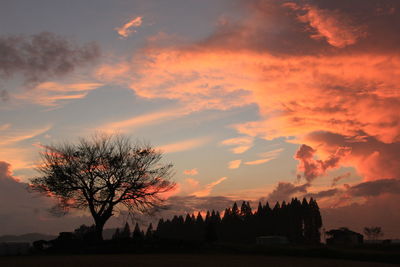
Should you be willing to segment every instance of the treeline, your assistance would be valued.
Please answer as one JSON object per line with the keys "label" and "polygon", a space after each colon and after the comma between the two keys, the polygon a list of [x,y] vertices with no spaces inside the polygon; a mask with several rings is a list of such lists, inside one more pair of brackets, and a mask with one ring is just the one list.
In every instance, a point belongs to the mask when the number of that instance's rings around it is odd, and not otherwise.
{"label": "treeline", "polygon": [[235,202],[231,208],[227,208],[223,213],[223,217],[218,211],[207,211],[204,218],[199,212],[197,215],[191,214],[186,214],[186,216],[175,216],[170,220],[160,219],[157,227],[154,231],[151,223],[146,232],[141,231],[137,223],[131,236],[128,224],[122,231],[118,230],[115,234],[113,239],[131,238],[136,241],[153,240],[174,240],[203,241],[212,242],[216,241],[229,242],[248,242],[254,243],[256,238],[260,236],[285,236],[290,243],[312,244],[316,244],[320,242],[320,229],[322,225],[322,220],[317,202],[311,198],[308,202],[304,197],[303,202],[295,198],[288,203],[284,201],[280,204],[278,201],[272,209],[268,202],[264,205],[259,202],[257,210],[253,212],[249,202],[242,202],[240,209]]}

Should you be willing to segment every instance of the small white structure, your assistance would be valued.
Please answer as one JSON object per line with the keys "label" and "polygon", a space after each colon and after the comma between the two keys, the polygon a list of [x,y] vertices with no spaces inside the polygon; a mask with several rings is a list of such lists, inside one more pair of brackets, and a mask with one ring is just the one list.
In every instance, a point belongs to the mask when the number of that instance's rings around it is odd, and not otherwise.
{"label": "small white structure", "polygon": [[287,238],[284,236],[260,236],[256,238],[256,244],[259,245],[280,245],[287,244],[289,243]]}
{"label": "small white structure", "polygon": [[30,247],[30,243],[14,242],[3,242],[5,243],[0,243],[0,256],[4,256],[21,255],[25,255],[29,253]]}

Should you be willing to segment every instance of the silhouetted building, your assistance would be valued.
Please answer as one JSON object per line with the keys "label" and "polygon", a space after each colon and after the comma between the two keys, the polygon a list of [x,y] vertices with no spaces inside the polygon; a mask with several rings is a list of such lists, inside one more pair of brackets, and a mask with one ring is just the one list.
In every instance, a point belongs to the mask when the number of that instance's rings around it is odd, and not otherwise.
{"label": "silhouetted building", "polygon": [[362,244],[364,239],[362,234],[349,230],[348,228],[342,227],[343,228],[335,229],[326,232],[327,235],[330,236],[326,241],[328,245],[349,245]]}

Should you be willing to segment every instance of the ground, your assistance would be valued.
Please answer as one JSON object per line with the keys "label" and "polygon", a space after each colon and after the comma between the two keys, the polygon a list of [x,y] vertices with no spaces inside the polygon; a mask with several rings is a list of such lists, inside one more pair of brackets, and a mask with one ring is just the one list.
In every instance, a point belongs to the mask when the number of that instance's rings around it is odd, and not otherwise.
{"label": "ground", "polygon": [[333,267],[344,267],[348,266],[355,267],[361,266],[365,267],[382,266],[397,266],[392,264],[367,262],[343,260],[312,258],[284,257],[278,257],[258,255],[248,255],[244,254],[240,255],[228,254],[113,254],[111,255],[70,255],[36,256],[26,256],[0,257],[0,266],[9,267],[23,267],[27,266],[32,267],[83,267],[122,266],[126,267],[131,266],[145,267],[150,266],[172,266],[176,267],[181,266],[189,267],[204,266],[210,267],[215,266],[227,266],[231,267],[240,266],[266,266],[270,267],[275,266],[284,267],[288,266],[303,267],[312,267],[316,266]]}

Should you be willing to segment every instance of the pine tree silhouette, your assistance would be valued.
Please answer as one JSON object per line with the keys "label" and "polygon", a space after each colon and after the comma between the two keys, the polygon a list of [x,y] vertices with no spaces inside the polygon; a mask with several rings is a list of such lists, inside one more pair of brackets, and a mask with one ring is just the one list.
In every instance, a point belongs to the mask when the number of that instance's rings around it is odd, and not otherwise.
{"label": "pine tree silhouette", "polygon": [[[226,207],[222,219],[218,211],[206,211],[205,219],[198,211],[197,216],[188,214],[183,219],[183,216],[174,216],[172,220],[166,220],[160,219],[154,235],[162,239],[191,240],[213,242],[217,241],[230,242],[255,242],[256,237],[277,235],[286,237],[292,243],[297,243],[318,244],[320,241],[320,230],[322,226],[322,220],[317,202],[312,198],[308,201],[304,198],[301,203],[296,197],[289,202],[276,203],[272,210],[268,202],[264,205],[260,202],[255,213],[253,213],[249,202],[243,202],[239,210],[237,203],[233,204],[232,208]],[[140,229],[136,230],[137,226],[134,232],[140,232]]]}

